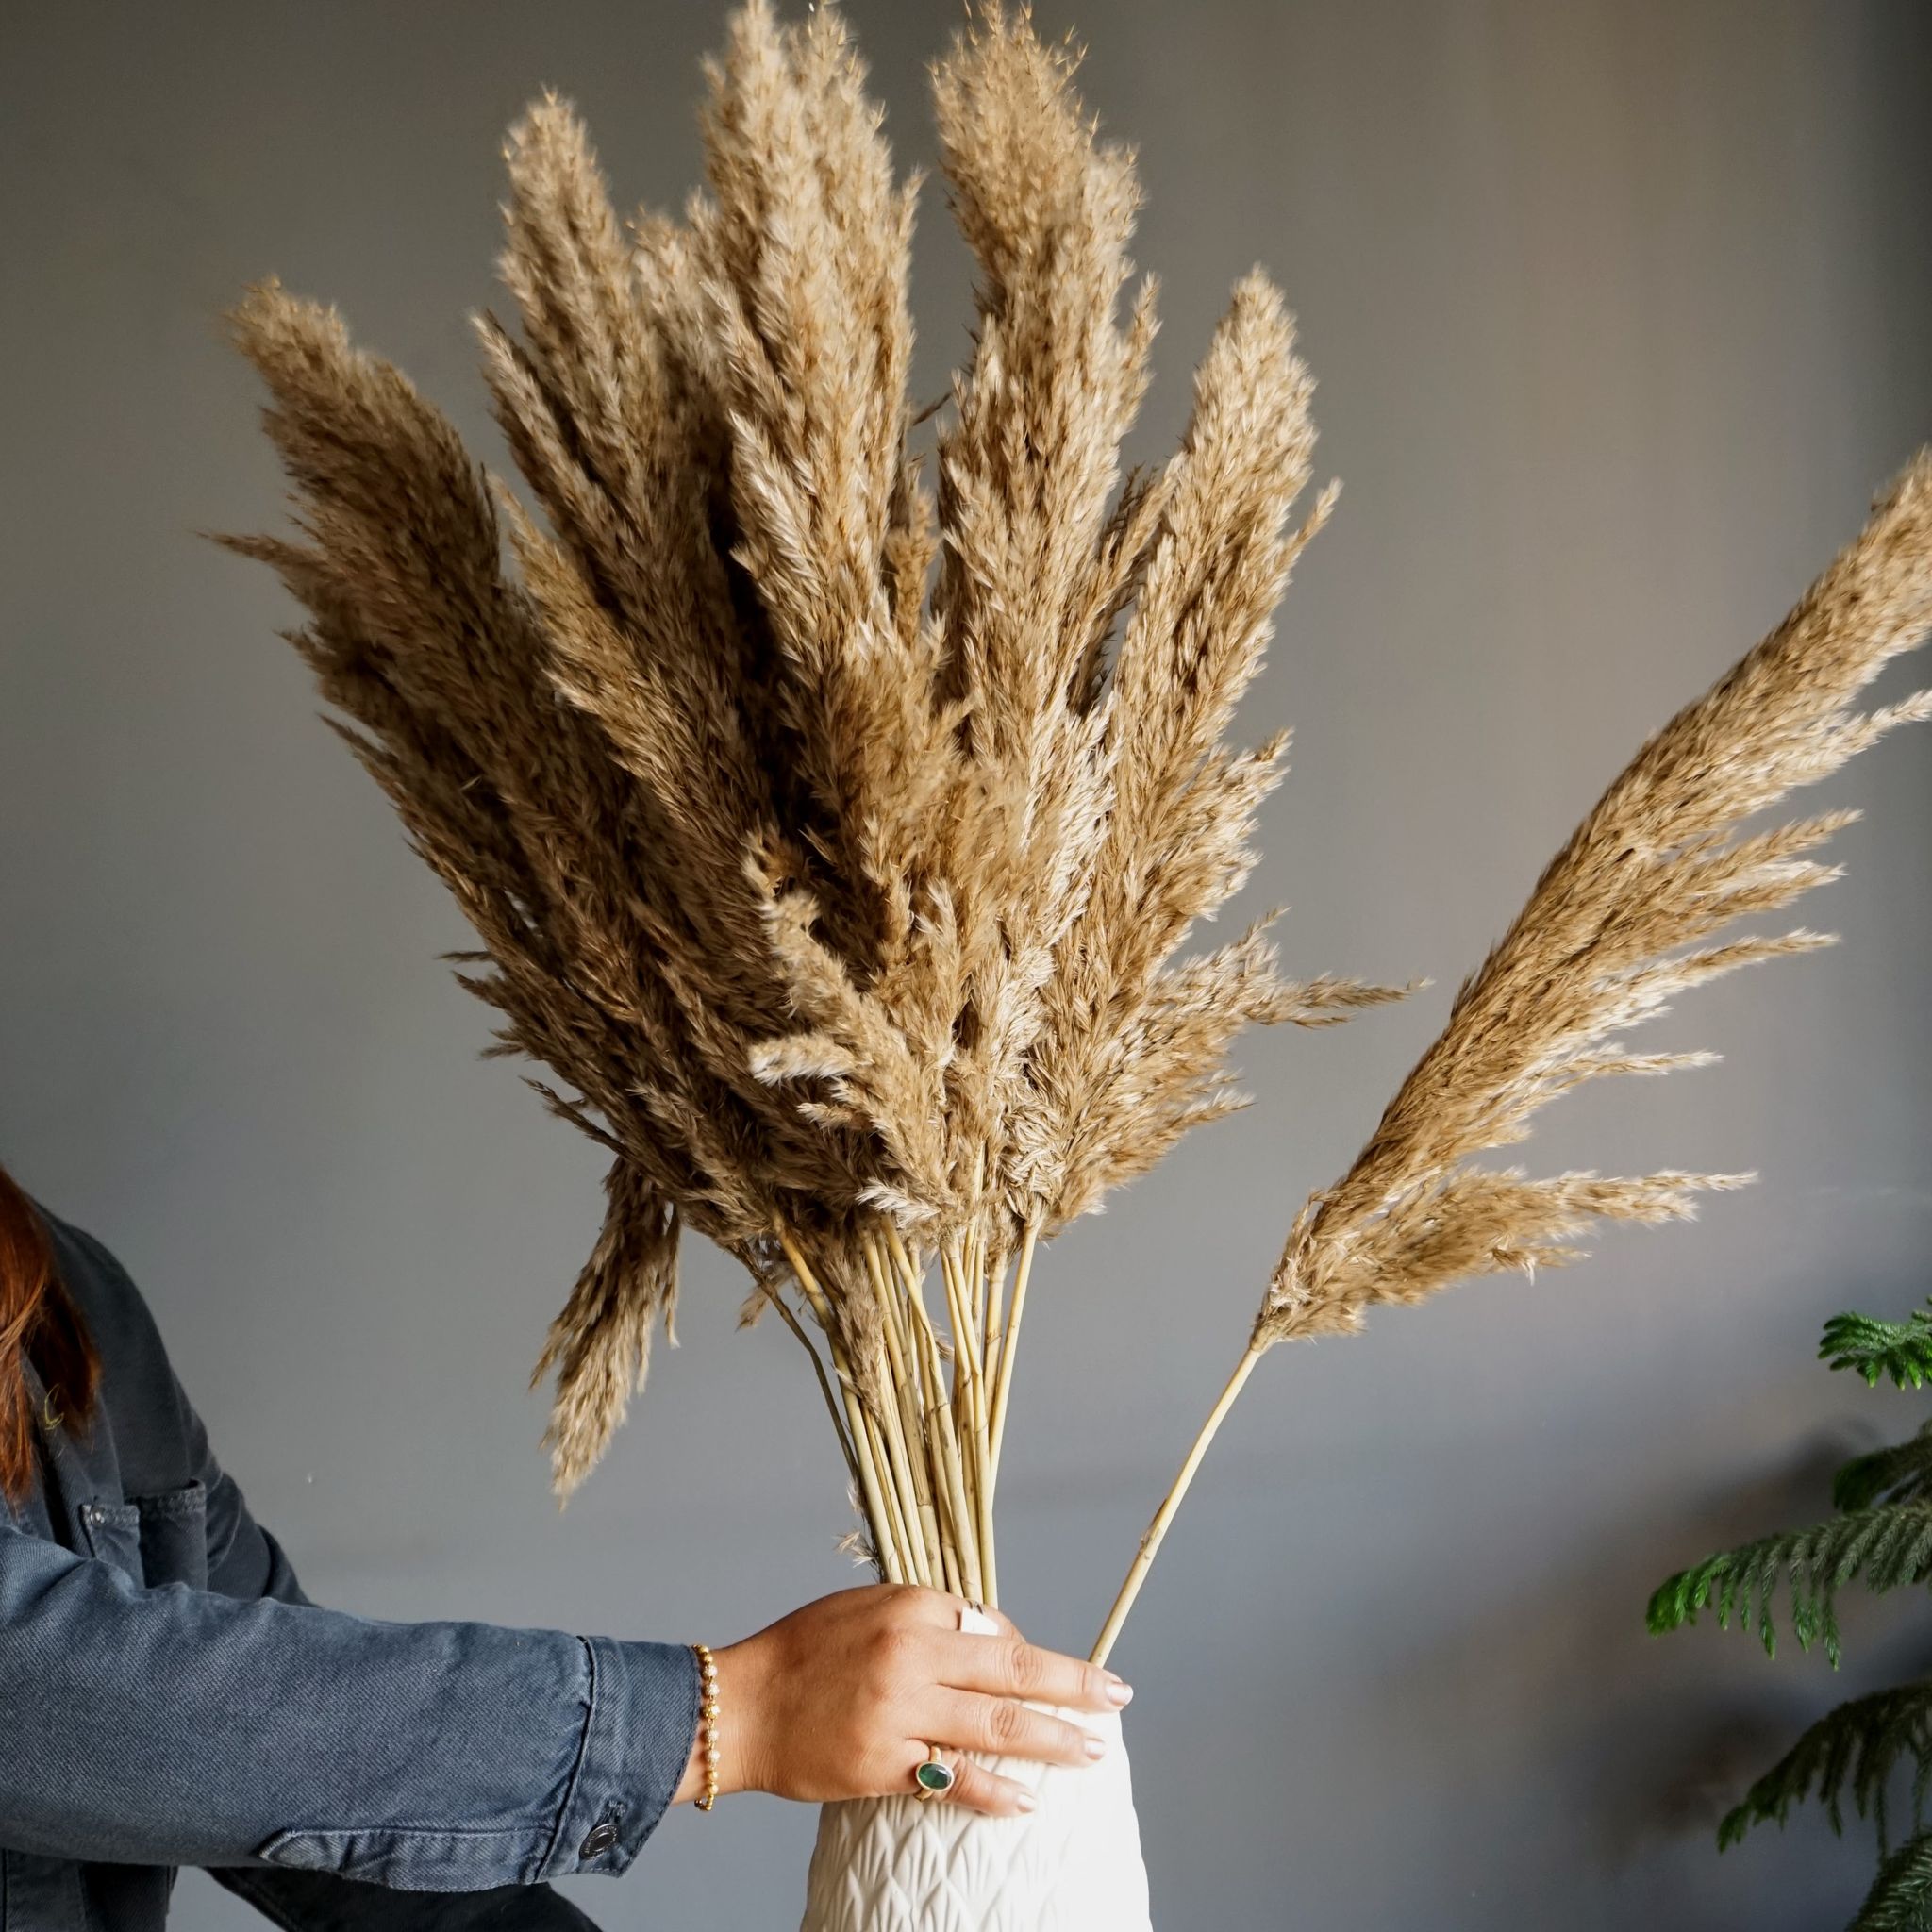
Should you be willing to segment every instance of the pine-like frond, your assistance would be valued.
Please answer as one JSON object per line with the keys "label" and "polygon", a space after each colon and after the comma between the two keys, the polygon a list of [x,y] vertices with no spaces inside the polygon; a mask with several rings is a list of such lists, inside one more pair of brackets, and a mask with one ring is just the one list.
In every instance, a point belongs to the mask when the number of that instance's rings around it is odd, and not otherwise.
{"label": "pine-like frond", "polygon": [[1911,1830],[1920,1831],[1926,1790],[1932,1784],[1932,1682],[1921,1680],[1843,1703],[1810,1726],[1782,1758],[1753,1784],[1740,1802],[1722,1820],[1717,1837],[1721,1849],[1739,1843],[1755,1825],[1769,1822],[1783,1827],[1793,1806],[1812,1800],[1824,1806],[1834,1832],[1843,1832],[1845,1801],[1849,1799],[1858,1816],[1875,1821],[1882,1849],[1889,1843],[1888,1795],[1897,1771],[1911,1767]]}
{"label": "pine-like frond", "polygon": [[1833,1505],[1840,1510],[1852,1510],[1932,1497],[1932,1422],[1926,1423],[1911,1439],[1853,1458],[1838,1470],[1833,1480]]}
{"label": "pine-like frond", "polygon": [[1824,1329],[1818,1354],[1834,1370],[1849,1369],[1861,1375],[1869,1387],[1889,1376],[1897,1388],[1920,1388],[1932,1380],[1932,1301],[1927,1307],[1912,1311],[1905,1320],[1896,1322],[1848,1311],[1830,1318]]}
{"label": "pine-like frond", "polygon": [[1927,1932],[1932,1926],[1932,1831],[1910,1839],[1886,1860],[1847,1932]]}
{"label": "pine-like frond", "polygon": [[1839,1591],[1857,1579],[1874,1594],[1918,1586],[1932,1578],[1932,1502],[1909,1502],[1852,1511],[1806,1529],[1778,1532],[1712,1556],[1667,1579],[1652,1596],[1647,1610],[1647,1626],[1657,1635],[1695,1622],[1703,1608],[1713,1608],[1721,1627],[1755,1628],[1769,1656],[1776,1649],[1776,1595],[1781,1582],[1788,1586],[1787,1622],[1803,1650],[1819,1641],[1835,1668],[1841,1657],[1834,1601]]}

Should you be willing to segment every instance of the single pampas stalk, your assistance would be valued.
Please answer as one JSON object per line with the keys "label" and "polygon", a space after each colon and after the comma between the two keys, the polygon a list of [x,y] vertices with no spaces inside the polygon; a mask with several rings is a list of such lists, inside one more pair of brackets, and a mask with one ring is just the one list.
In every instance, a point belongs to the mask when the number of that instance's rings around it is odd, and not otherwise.
{"label": "single pampas stalk", "polygon": [[1795,788],[1821,780],[1898,724],[1932,716],[1932,690],[1863,714],[1849,706],[1890,658],[1923,642],[1932,623],[1932,453],[1921,453],[1874,508],[1870,521],[1778,627],[1648,741],[1551,861],[1507,932],[1457,991],[1446,1024],[1401,1085],[1351,1169],[1299,1210],[1237,1369],[1150,1525],[1092,1654],[1106,1659],[1208,1445],[1261,1357],[1278,1342],[1356,1331],[1374,1305],[1418,1302],[1464,1277],[1579,1259],[1571,1239],[1596,1222],[1691,1219],[1699,1191],[1740,1187],[1755,1175],[1664,1171],[1627,1178],[1572,1172],[1541,1179],[1468,1165],[1471,1156],[1526,1138],[1531,1113],[1557,1095],[1602,1074],[1662,1073],[1714,1061],[1713,1053],[1633,1054],[1620,1036],[1666,1010],[1674,994],[1740,967],[1830,944],[1837,936],[1800,928],[1674,953],[1740,916],[1777,908],[1843,871],[1802,857],[1860,815],[1845,808],[1740,838],[1739,824]]}

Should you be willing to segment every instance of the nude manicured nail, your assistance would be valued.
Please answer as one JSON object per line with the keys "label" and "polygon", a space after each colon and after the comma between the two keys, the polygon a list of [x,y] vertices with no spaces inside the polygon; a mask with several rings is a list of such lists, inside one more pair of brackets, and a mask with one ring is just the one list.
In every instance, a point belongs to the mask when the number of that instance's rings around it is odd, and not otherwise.
{"label": "nude manicured nail", "polygon": [[1106,1755],[1108,1748],[1106,1740],[1099,1737],[1090,1734],[1085,1738],[1084,1746],[1086,1755],[1090,1760],[1098,1760]]}
{"label": "nude manicured nail", "polygon": [[1131,1700],[1134,1694],[1132,1687],[1118,1678],[1113,1678],[1106,1687],[1106,1694],[1109,1702],[1117,1708],[1124,1707]]}
{"label": "nude manicured nail", "polygon": [[1014,1801],[1017,1810],[1024,1814],[1030,1814],[1037,1809],[1038,1800],[1035,1794],[1029,1790],[1023,1789],[1016,1796]]}

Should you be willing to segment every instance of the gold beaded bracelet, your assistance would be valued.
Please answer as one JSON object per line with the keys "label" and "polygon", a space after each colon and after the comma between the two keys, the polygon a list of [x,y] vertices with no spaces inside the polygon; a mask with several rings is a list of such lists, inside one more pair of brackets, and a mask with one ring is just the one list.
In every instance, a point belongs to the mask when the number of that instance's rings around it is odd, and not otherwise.
{"label": "gold beaded bracelet", "polygon": [[698,1658],[702,1679],[701,1734],[705,1755],[705,1788],[694,1803],[699,1811],[709,1812],[719,1793],[720,1752],[718,1725],[719,1709],[717,1663],[710,1649],[703,1643],[692,1643],[691,1647]]}

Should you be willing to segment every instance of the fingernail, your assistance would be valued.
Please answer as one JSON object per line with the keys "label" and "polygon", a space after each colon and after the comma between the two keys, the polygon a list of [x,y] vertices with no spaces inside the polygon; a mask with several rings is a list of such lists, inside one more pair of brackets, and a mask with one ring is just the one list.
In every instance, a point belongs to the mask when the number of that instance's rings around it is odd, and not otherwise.
{"label": "fingernail", "polygon": [[1117,1708],[1124,1707],[1131,1700],[1134,1694],[1132,1687],[1116,1677],[1111,1679],[1106,1688],[1106,1694],[1109,1702]]}
{"label": "fingernail", "polygon": [[1038,1799],[1030,1790],[1022,1789],[1017,1794],[1014,1801],[1016,1808],[1023,1814],[1030,1814],[1038,1808]]}
{"label": "fingernail", "polygon": [[1105,1740],[1089,1733],[1085,1739],[1084,1747],[1087,1757],[1091,1760],[1098,1760],[1106,1755],[1108,1747]]}

